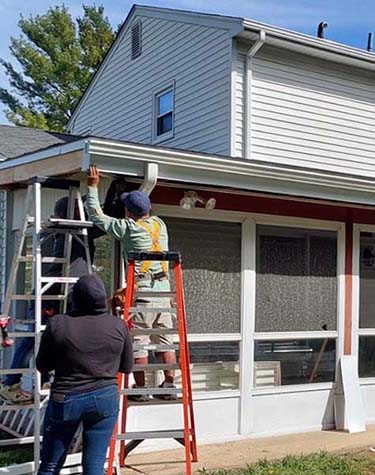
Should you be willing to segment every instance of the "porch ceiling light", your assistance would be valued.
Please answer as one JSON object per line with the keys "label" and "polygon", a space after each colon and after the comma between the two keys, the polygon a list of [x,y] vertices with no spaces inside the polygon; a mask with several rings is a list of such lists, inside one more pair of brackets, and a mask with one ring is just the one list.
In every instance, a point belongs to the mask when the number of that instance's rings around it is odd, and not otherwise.
{"label": "porch ceiling light", "polygon": [[215,198],[211,198],[207,200],[198,195],[198,193],[194,191],[185,191],[183,197],[180,201],[180,205],[183,209],[188,210],[189,210],[195,207],[197,203],[201,203],[207,210],[211,210],[215,208],[216,204],[216,200]]}

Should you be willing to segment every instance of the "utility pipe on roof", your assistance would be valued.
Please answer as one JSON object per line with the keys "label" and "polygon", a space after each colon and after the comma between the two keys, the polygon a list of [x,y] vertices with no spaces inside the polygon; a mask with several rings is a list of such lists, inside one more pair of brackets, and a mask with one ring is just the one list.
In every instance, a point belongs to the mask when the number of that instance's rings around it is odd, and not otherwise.
{"label": "utility pipe on roof", "polygon": [[245,100],[244,115],[244,140],[245,144],[244,149],[244,158],[250,158],[251,148],[251,108],[252,76],[252,63],[253,59],[257,53],[262,47],[266,41],[266,34],[264,30],[259,31],[259,36],[256,41],[249,49],[246,56],[245,71],[245,95],[244,102]]}

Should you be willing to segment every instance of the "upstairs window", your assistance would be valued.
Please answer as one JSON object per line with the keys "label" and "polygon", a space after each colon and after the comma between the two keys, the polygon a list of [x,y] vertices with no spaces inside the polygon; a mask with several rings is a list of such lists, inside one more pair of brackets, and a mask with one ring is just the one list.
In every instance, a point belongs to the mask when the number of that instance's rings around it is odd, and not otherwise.
{"label": "upstairs window", "polygon": [[154,97],[154,139],[157,141],[173,137],[174,121],[174,87],[173,85],[168,88],[156,93]]}
{"label": "upstairs window", "polygon": [[131,31],[131,59],[135,59],[141,55],[142,51],[142,25],[140,21],[138,21],[132,26]]}

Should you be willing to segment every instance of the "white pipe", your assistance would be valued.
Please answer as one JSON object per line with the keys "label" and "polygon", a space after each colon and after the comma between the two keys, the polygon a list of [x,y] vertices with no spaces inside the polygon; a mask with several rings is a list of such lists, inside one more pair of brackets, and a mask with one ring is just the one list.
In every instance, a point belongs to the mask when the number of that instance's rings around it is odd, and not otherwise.
{"label": "white pipe", "polygon": [[244,109],[244,140],[245,144],[244,149],[244,158],[250,158],[251,148],[251,93],[252,71],[252,61],[254,57],[264,44],[266,40],[266,34],[264,30],[259,31],[259,36],[257,40],[249,49],[246,56],[245,71],[245,95],[244,102],[245,100]]}
{"label": "white pipe", "polygon": [[158,175],[158,164],[149,162],[145,162],[145,170],[143,183],[141,185],[139,189],[144,192],[148,195],[150,195],[157,183]]}

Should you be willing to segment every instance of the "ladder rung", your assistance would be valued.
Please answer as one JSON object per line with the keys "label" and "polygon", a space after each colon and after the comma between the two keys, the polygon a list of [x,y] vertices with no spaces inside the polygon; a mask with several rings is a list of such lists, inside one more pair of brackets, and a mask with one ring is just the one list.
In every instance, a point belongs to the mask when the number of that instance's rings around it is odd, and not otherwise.
{"label": "ladder rung", "polygon": [[183,398],[178,396],[177,399],[171,399],[173,400],[156,398],[151,398],[147,401],[134,401],[130,399],[128,399],[127,404],[128,402],[128,407],[139,406],[152,406],[169,405],[173,404],[175,405],[183,403]]}
{"label": "ladder rung", "polygon": [[177,293],[170,291],[162,291],[158,292],[146,291],[139,291],[134,294],[135,302],[138,298],[140,300],[144,299],[163,298],[168,298],[175,297]]}
{"label": "ladder rung", "polygon": [[77,277],[42,277],[41,280],[42,283],[75,283],[80,279]]}
{"label": "ladder rung", "polygon": [[43,224],[48,227],[51,226],[55,227],[72,228],[81,228],[79,229],[93,227],[93,223],[90,221],[85,221],[66,219],[55,218],[51,218],[44,222]]}
{"label": "ladder rung", "polygon": [[177,309],[172,307],[159,307],[161,308],[155,307],[146,307],[139,306],[141,307],[130,307],[129,311],[134,314],[143,313],[166,313],[175,314],[177,313]]}
{"label": "ladder rung", "polygon": [[161,430],[159,431],[147,431],[133,432],[129,432],[125,434],[117,434],[117,440],[139,440],[152,439],[171,438],[178,439],[184,437],[184,430]]}
{"label": "ladder rung", "polygon": [[[63,258],[53,257],[42,257],[42,263],[44,264],[48,263],[63,264],[67,262],[67,259]],[[32,255],[28,255],[26,256],[22,256],[19,258],[19,262],[32,262],[34,258],[34,256]]]}
{"label": "ladder rung", "polygon": [[0,371],[0,375],[6,375],[25,374],[33,374],[35,371],[35,369],[31,368],[25,368],[21,369],[17,368],[18,369],[1,369]]}
{"label": "ladder rung", "polygon": [[120,393],[123,395],[162,395],[179,394],[183,391],[182,390],[178,388],[159,388],[161,387],[153,388],[147,388],[141,387],[143,388],[129,388],[121,390]]}
{"label": "ladder rung", "polygon": [[144,329],[138,328],[140,329],[131,329],[131,331],[130,332],[132,336],[141,335],[164,335],[169,334],[174,335],[178,334],[178,329],[174,328],[160,328]]}
{"label": "ladder rung", "polygon": [[[27,331],[28,332],[23,332],[18,331],[14,332],[9,332],[8,334],[10,338],[21,338],[30,337],[34,338],[36,334],[36,332],[35,331],[31,332]],[[45,330],[46,326],[47,325],[41,325],[40,330],[43,331]]]}
{"label": "ladder rung", "polygon": [[162,352],[174,350],[178,350],[180,345],[176,344],[136,344],[136,342],[133,346],[134,351],[144,350]]}
{"label": "ladder rung", "polygon": [[155,364],[134,364],[133,367],[133,372],[140,371],[154,371],[163,370],[165,371],[170,370],[181,369],[180,368],[179,364],[169,364],[157,363]]}
{"label": "ladder rung", "polygon": [[[31,294],[13,294],[11,298],[13,300],[35,300],[36,296]],[[41,297],[43,301],[63,300],[65,300],[66,296],[61,294],[59,295],[42,295]]]}
{"label": "ladder rung", "polygon": [[33,404],[14,404],[16,405],[6,404],[4,400],[4,404],[2,405],[0,405],[0,412],[7,411],[17,411],[35,408]]}

